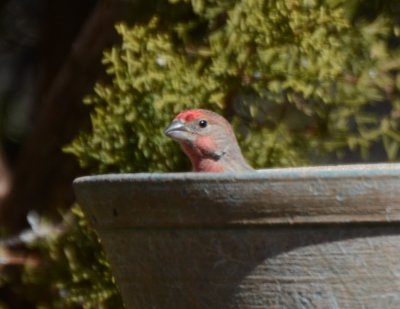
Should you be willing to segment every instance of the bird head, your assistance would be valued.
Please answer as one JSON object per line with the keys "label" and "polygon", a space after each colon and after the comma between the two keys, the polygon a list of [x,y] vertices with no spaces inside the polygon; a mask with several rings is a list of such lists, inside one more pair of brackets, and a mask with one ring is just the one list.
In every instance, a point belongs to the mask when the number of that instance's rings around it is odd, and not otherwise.
{"label": "bird head", "polygon": [[193,109],[179,113],[175,118],[168,128],[165,129],[165,134],[181,144],[184,151],[192,161],[194,170],[199,171],[224,171],[233,170],[229,166],[229,160],[236,160],[240,163],[244,162],[248,168],[242,156],[233,131],[228,121],[221,116],[211,111],[200,109]]}

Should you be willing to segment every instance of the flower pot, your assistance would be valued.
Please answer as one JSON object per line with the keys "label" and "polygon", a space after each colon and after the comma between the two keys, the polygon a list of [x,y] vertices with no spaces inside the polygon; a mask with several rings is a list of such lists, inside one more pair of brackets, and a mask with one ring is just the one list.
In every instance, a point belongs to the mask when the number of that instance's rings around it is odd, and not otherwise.
{"label": "flower pot", "polygon": [[276,169],[253,172],[216,174],[204,173],[152,173],[103,175],[78,178],[74,183],[77,199],[100,236],[127,308],[377,308],[400,308],[400,164],[376,164],[327,167]]}

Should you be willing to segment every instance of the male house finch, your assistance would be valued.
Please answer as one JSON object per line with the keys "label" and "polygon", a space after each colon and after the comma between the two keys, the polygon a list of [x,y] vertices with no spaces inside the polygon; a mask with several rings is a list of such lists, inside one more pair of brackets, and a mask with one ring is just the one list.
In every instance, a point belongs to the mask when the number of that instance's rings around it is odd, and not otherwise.
{"label": "male house finch", "polygon": [[200,109],[193,109],[179,113],[175,118],[168,128],[165,129],[164,133],[182,145],[183,150],[191,160],[194,171],[203,172],[215,172],[248,171],[252,169],[245,160],[242,154],[231,126],[228,121],[221,116],[211,111]]}

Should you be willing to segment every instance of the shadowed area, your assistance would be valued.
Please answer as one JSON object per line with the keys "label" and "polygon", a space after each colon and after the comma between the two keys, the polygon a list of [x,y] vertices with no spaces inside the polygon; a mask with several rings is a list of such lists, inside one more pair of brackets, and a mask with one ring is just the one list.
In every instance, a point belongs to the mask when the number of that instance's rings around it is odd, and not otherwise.
{"label": "shadowed area", "polygon": [[400,288],[398,284],[400,233],[398,227],[340,225],[319,227],[304,226],[275,228],[271,227],[262,227],[251,229],[161,229],[157,230],[145,229],[132,229],[99,231],[126,304],[130,308],[163,308],[167,305],[174,308],[256,308],[260,307],[295,308],[360,308],[364,306],[379,308],[395,308],[400,306]]}

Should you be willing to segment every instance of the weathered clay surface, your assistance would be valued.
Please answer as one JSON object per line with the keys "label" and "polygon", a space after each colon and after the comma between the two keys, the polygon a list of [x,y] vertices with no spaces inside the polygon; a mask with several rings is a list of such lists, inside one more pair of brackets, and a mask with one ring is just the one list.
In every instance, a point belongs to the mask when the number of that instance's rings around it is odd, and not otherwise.
{"label": "weathered clay surface", "polygon": [[78,200],[101,237],[125,301],[128,308],[400,308],[400,163],[375,165],[266,170],[250,173],[228,174],[133,174],[84,177],[74,181]]}

